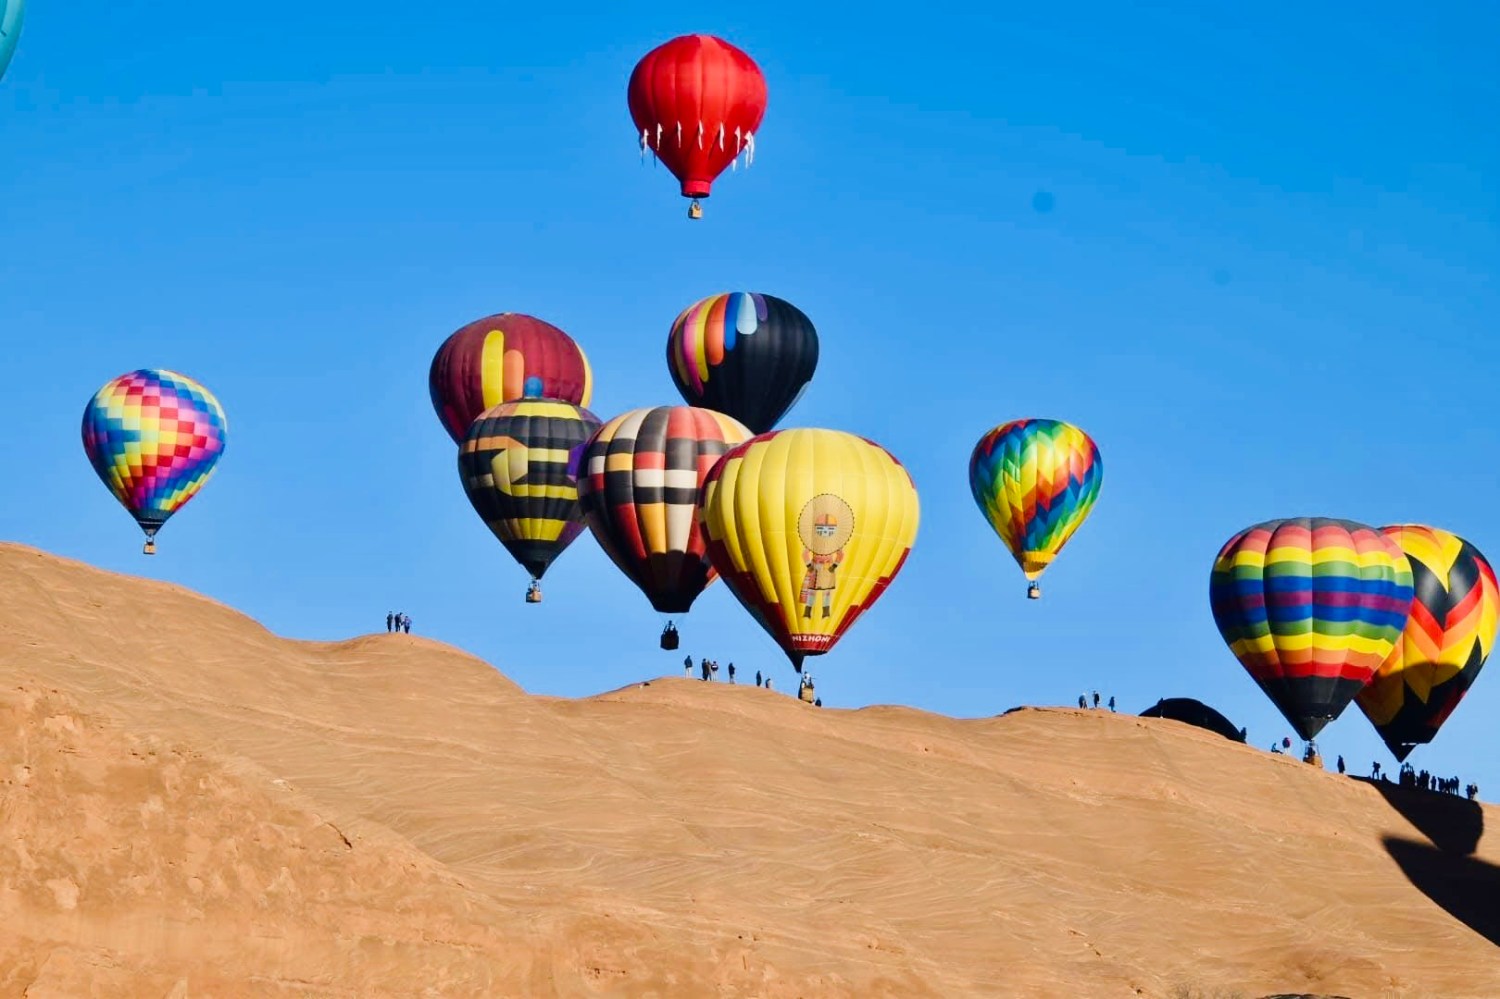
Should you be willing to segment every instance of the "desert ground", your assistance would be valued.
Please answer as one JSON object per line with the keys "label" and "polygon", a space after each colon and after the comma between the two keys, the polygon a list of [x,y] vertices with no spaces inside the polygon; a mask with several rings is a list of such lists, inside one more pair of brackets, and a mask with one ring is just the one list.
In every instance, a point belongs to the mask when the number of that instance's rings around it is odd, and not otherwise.
{"label": "desert ground", "polygon": [[1022,708],[994,718],[959,720],[899,707],[817,710],[784,693],[661,676],[580,701],[529,695],[492,666],[426,637],[376,634],[333,644],[282,639],[227,606],[180,588],[107,572],[15,544],[0,551],[0,996],[121,996],[1034,996],[1038,997],[1340,995],[1354,999],[1500,997],[1500,810],[1335,775],[1176,722],[1091,711]]}

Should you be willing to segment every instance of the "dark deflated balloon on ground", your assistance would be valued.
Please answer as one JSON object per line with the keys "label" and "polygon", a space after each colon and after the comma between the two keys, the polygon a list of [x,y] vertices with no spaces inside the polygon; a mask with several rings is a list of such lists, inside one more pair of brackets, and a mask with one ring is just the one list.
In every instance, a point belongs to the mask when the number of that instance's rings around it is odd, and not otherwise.
{"label": "dark deflated balloon on ground", "polygon": [[1429,743],[1474,683],[1495,642],[1500,601],[1495,571],[1472,544],[1444,530],[1420,525],[1398,525],[1381,528],[1406,554],[1413,570],[1414,601],[1401,639],[1357,698],[1357,703],[1396,758],[1403,761],[1416,745]]}
{"label": "dark deflated balloon on ground", "polygon": [[819,341],[813,324],[799,308],[777,297],[758,293],[738,292],[712,295],[686,308],[673,323],[667,342],[667,361],[673,380],[686,403],[728,414],[757,434],[771,430],[800,397],[813,376],[819,357]]}
{"label": "dark deflated balloon on ground", "polygon": [[516,561],[538,580],[584,528],[577,479],[584,444],[601,423],[589,410],[557,400],[527,399],[501,404],[486,411],[472,423],[458,452],[458,470],[466,493],[475,510]]}
{"label": "dark deflated balloon on ground", "polygon": [[1210,598],[1214,620],[1230,649],[1303,739],[1310,740],[1341,713],[1399,641],[1412,601],[1412,571],[1409,561],[1394,541],[1376,529],[1353,521],[1322,518],[1294,518],[1264,522],[1235,535],[1221,549],[1211,571]]}

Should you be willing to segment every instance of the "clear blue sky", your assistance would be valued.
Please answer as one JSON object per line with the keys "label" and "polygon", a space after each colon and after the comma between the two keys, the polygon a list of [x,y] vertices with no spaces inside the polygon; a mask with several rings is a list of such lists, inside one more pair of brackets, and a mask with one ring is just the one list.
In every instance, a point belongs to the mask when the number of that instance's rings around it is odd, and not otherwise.
{"label": "clear blue sky", "polygon": [[[1500,562],[1495,385],[1500,369],[1500,147],[1494,131],[1496,4],[1258,5],[1228,14],[1189,4],[870,10],[854,20],[809,4],[739,4],[549,5],[371,0],[275,5],[36,0],[0,94],[0,260],[12,430],[0,439],[0,535],[110,568],[180,582],[248,612],[282,635],[330,640],[382,628],[387,610],[405,609],[417,630],[477,653],[532,691],[580,696],[679,668],[681,655],[657,650],[658,618],[585,533],[549,572],[542,606],[522,605],[526,578],[470,510],[424,384],[431,354],[452,329],[492,311],[532,312],[573,333],[594,363],[598,414],[678,400],[663,361],[665,332],[680,307],[717,290],[760,290],[792,300],[817,323],[824,353],[815,383],[785,424],[842,428],[879,440],[912,469],[924,507],[917,547],[896,585],[815,670],[830,705],[898,702],[956,715],[993,714],[1022,703],[1067,704],[1093,688],[1137,712],[1164,695],[1197,696],[1222,709],[1263,748],[1290,730],[1221,643],[1206,601],[1210,560],[1232,532],[1264,518],[1310,514],[1429,523],[1461,533]],[[162,531],[160,556],[141,557],[139,531],[94,476],[78,440],[82,406],[105,379],[140,366],[169,366],[204,381],[227,407],[230,443],[215,479]],[[719,33],[751,52],[766,73],[771,97],[753,169],[725,175],[694,224],[665,169],[641,165],[624,93],[633,62],[660,41],[691,30]],[[1101,502],[1030,603],[1020,574],[968,495],[967,454],[985,429],[1024,415],[1070,419],[1094,435],[1105,461]],[[1499,790],[1500,664],[1493,663],[1437,741],[1412,761]],[[685,649],[794,682],[782,656],[720,583],[681,621]],[[1395,766],[1353,705],[1320,742],[1365,773],[1374,757]]]}

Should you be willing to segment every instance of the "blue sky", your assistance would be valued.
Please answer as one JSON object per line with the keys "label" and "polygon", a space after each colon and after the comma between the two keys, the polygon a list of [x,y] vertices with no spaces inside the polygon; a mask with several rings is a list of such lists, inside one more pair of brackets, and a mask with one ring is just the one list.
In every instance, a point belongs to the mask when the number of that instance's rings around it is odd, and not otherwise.
{"label": "blue sky", "polygon": [[[565,6],[331,1],[274,8],[168,0],[149,5],[35,3],[0,94],[1,260],[13,430],[0,441],[0,535],[117,570],[180,582],[241,609],[288,636],[331,640],[381,628],[387,610],[405,609],[417,630],[475,652],[532,691],[580,696],[680,668],[680,655],[657,650],[658,618],[585,533],[548,573],[543,605],[522,604],[526,578],[470,510],[424,384],[431,354],[450,331],[491,311],[535,313],[573,333],[595,365],[597,414],[678,400],[662,356],[668,325],[682,306],[718,290],[763,290],[797,303],[819,328],[823,355],[814,385],[783,425],[844,428],[881,442],[913,471],[924,511],[916,548],[899,580],[815,670],[828,704],[902,703],[968,717],[1024,704],[1068,704],[1095,688],[1136,712],[1163,696],[1198,696],[1224,711],[1263,748],[1291,730],[1222,645],[1207,606],[1209,564],[1236,530],[1269,517],[1313,514],[1447,527],[1500,560],[1497,513],[1500,142],[1487,116],[1500,101],[1489,46],[1500,27],[1494,4],[1329,6],[1262,4],[1231,14],[1184,3],[848,15],[801,4],[741,4],[714,18],[699,4]],[[107,378],[140,366],[171,366],[208,384],[229,412],[229,446],[215,478],[161,533],[161,555],[143,559],[136,527],[93,475],[77,436],[83,404]],[[633,62],[657,43],[690,30],[718,33],[751,52],[768,78],[770,98],[753,168],[723,177],[701,223],[690,223],[669,174],[639,160],[624,93]],[[1028,414],[1075,421],[1098,441],[1106,468],[1099,506],[1046,577],[1038,603],[967,492],[967,454],[984,430]],[[1500,792],[1495,735],[1500,676],[1484,675],[1438,739],[1412,761]],[[792,671],[721,583],[681,623],[685,651],[770,671],[789,690]],[[1319,740],[1327,757],[1395,765],[1353,705]]]}

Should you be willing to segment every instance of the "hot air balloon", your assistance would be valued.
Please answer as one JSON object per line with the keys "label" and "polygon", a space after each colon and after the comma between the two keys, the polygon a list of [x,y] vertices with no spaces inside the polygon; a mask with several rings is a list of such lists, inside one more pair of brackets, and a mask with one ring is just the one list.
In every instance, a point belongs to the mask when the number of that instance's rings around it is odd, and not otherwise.
{"label": "hot air balloon", "polygon": [[812,378],[819,357],[819,343],[813,324],[795,305],[773,296],[756,293],[725,293],[707,297],[684,310],[674,322],[667,341],[667,364],[678,390],[690,405],[705,407],[734,417],[755,433],[768,432],[800,398]]}
{"label": "hot air balloon", "polygon": [[[599,544],[623,573],[642,590],[657,612],[666,615],[687,613],[697,596],[716,577],[708,561],[696,516],[698,490],[710,469],[729,448],[751,436],[746,427],[722,413],[686,406],[633,409],[605,423],[586,444],[579,494],[586,520]],[[664,638],[673,633],[669,622]]]}
{"label": "hot air balloon", "polygon": [[471,505],[513,558],[532,575],[526,601],[533,604],[541,600],[540,581],[550,565],[584,528],[577,480],[584,443],[601,425],[594,413],[569,403],[542,399],[527,399],[495,405],[472,423],[458,451],[458,470]]}
{"label": "hot air balloon", "polygon": [[997,426],[980,438],[971,455],[969,470],[970,489],[983,514],[1017,561],[1029,581],[1028,598],[1037,599],[1041,593],[1038,579],[1087,517],[1096,502],[1102,482],[1102,461],[1097,447],[1087,434],[1072,424],[1050,419],[1020,419]]}
{"label": "hot air balloon", "polygon": [[799,673],[805,656],[826,654],[846,631],[878,599],[902,567],[916,538],[919,516],[918,494],[907,470],[885,449],[860,437],[834,430],[799,428],[763,434],[733,448],[709,474],[702,490],[699,513],[712,563],[731,591],[786,653]]}
{"label": "hot air balloon", "polygon": [[548,398],[587,407],[592,393],[592,374],[585,354],[575,341],[560,329],[539,319],[518,313],[500,313],[471,322],[448,337],[435,354],[429,370],[429,387],[432,403],[442,423],[456,443],[462,443],[471,424],[483,412],[500,403],[525,398]]}
{"label": "hot air balloon", "polygon": [[155,554],[155,535],[165,522],[197,493],[208,480],[224,450],[227,426],[224,412],[215,396],[195,380],[166,369],[141,369],[113,378],[97,391],[84,410],[81,429],[83,445],[96,473],[142,528],[147,538],[143,553]]}
{"label": "hot air balloon", "polygon": [[688,217],[701,218],[700,199],[709,197],[712,182],[744,152],[747,165],[753,160],[756,133],[766,110],[767,86],[761,71],[747,53],[721,39],[708,34],[681,35],[653,49],[637,63],[629,81],[628,102],[643,154],[649,148],[680,182],[682,195],[692,199]]}
{"label": "hot air balloon", "polygon": [[1474,545],[1444,530],[1420,525],[1398,525],[1381,528],[1406,554],[1413,572],[1414,597],[1402,637],[1365,688],[1355,697],[1359,706],[1396,758],[1403,761],[1417,745],[1430,742],[1473,684],[1495,642],[1500,611],[1500,589],[1493,569]]}
{"label": "hot air balloon", "polygon": [[1219,552],[1210,575],[1210,601],[1216,625],[1233,653],[1304,740],[1311,741],[1366,684],[1400,639],[1413,598],[1412,566],[1395,541],[1374,528],[1348,520],[1304,517],[1264,522],[1234,535]]}
{"label": "hot air balloon", "polygon": [[24,19],[25,7],[25,0],[0,0],[0,79],[4,76],[15,50]]}

